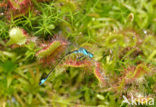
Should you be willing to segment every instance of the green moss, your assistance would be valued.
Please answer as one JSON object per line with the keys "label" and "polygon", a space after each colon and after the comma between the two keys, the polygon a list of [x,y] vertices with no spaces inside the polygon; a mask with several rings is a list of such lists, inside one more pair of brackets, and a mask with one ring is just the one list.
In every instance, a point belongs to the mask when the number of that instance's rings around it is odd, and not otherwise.
{"label": "green moss", "polygon": [[[135,97],[139,94],[145,94],[150,97],[155,97],[156,79],[156,75],[155,71],[156,67],[156,6],[156,0],[31,0],[31,8],[22,14],[19,11],[11,10],[8,5],[7,9],[1,1],[0,6],[0,107],[11,106],[19,107],[40,106],[66,107],[79,106],[93,106],[116,107],[123,106],[121,107],[132,106],[127,104],[122,104],[123,99],[122,94],[129,98],[131,92]],[[79,54],[70,55],[64,59],[56,66],[60,59],[66,52],[78,49],[79,46],[85,48],[95,55],[93,60],[86,58],[79,59]],[[101,82],[101,77],[98,73],[94,71],[94,61],[99,63],[100,63],[100,67],[108,79],[105,80],[107,85],[100,84],[98,80],[94,75],[95,72]],[[42,73],[47,74],[55,65],[56,67],[44,85],[39,86],[39,83]],[[9,30],[15,27],[23,28],[28,34],[27,38],[23,37],[23,32],[19,31],[16,35],[10,35]],[[71,42],[67,49],[62,44],[64,45],[64,38],[66,38],[66,42]],[[15,2],[24,0],[11,0],[17,8],[21,8]],[[53,39],[53,43],[43,47],[41,46],[46,43],[50,43],[51,39]],[[40,64],[40,60],[38,58],[45,59],[45,64]],[[16,12],[20,14],[15,17],[10,14]],[[90,63],[83,63],[84,59],[90,61]],[[11,45],[7,45],[9,38],[11,41]],[[70,62],[64,67],[63,65],[68,61]],[[141,73],[139,69],[143,69],[145,72]],[[134,76],[140,73],[140,76]],[[69,61],[73,59],[73,63]],[[76,66],[76,64],[80,64],[80,66]],[[61,51],[59,53],[58,47]],[[5,0],[7,6],[7,0]],[[59,41],[61,37],[61,42]]]}

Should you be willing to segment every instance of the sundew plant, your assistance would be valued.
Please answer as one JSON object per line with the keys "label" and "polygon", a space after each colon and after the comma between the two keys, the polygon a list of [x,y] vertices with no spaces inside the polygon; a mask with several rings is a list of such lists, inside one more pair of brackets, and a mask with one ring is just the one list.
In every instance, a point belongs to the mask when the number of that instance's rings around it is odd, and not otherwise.
{"label": "sundew plant", "polygon": [[97,107],[156,107],[156,0],[0,0],[0,107]]}

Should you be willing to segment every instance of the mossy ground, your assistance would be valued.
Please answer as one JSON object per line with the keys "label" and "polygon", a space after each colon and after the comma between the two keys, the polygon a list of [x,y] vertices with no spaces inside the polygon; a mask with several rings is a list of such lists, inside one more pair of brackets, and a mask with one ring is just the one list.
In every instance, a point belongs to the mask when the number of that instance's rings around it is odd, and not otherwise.
{"label": "mossy ground", "polygon": [[[22,7],[16,10],[11,7],[9,3],[10,0],[0,1],[0,106],[5,107],[15,106],[16,107],[28,107],[49,106],[58,107],[81,106],[120,107],[118,106],[127,107],[131,105],[126,104],[122,104],[123,98],[123,94],[129,98],[131,93],[137,98],[139,96],[155,98],[156,90],[156,12],[156,0],[30,0],[30,2],[25,2],[25,0],[20,0],[20,2],[24,1]],[[77,62],[77,56],[69,56],[62,61],[48,79],[44,85],[40,86],[39,82],[42,74],[49,72],[58,60],[61,55],[57,56],[59,53],[61,54],[66,51],[77,49],[80,47],[84,47],[90,52],[94,54],[94,59],[100,64],[102,71],[107,77],[107,84],[103,84],[98,81],[99,78],[94,75],[95,66],[90,66],[93,64],[88,64],[84,67],[76,67],[75,63],[71,66],[63,66],[68,59]],[[60,39],[69,43],[70,45],[62,49],[56,51],[54,56],[49,57],[41,63],[41,60],[36,57],[36,53],[41,50],[43,45],[47,45],[52,41]],[[9,30],[15,27],[19,27],[25,30],[28,38],[27,42],[23,45],[19,46],[16,44],[6,45],[10,38],[9,35]],[[47,59],[52,58],[52,63],[51,61]],[[13,4],[17,6],[22,4]],[[142,106],[149,106],[145,104]],[[28,8],[24,8],[25,5]]]}

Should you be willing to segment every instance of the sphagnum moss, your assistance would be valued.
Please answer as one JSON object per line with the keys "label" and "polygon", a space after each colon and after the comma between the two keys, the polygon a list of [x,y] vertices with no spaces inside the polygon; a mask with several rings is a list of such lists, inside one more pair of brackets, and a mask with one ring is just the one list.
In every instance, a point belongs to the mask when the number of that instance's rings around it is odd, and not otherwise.
{"label": "sphagnum moss", "polygon": [[[118,0],[71,0],[73,1],[65,0],[59,0],[55,1],[47,0],[5,0],[0,3],[0,90],[0,106],[13,106],[17,107],[24,106],[52,106],[56,107],[73,106],[108,106],[115,107],[119,106],[123,107],[132,105],[121,102],[124,100],[123,95],[130,101],[131,95],[132,93],[137,102],[141,103],[138,99],[138,93],[144,98],[155,98],[156,66],[156,59],[155,55],[156,51],[156,39],[154,35],[156,34],[156,2],[153,0],[136,0],[132,1]],[[52,51],[48,51],[46,53],[54,51],[56,61],[48,63],[41,64],[35,54],[41,49],[40,45],[43,41],[50,42],[50,38],[54,38],[54,34],[59,34],[65,38],[73,44],[78,44],[94,53],[95,60],[98,62],[96,67],[89,63],[87,58],[79,60],[77,60],[77,57],[72,59],[64,59],[56,68],[44,86],[38,86],[42,73],[48,73],[59,59],[58,55],[53,46]],[[99,81],[104,81],[100,74],[100,70],[104,71],[105,76],[109,78],[107,81],[108,85],[99,84]],[[16,28],[21,33],[10,34],[9,30]],[[25,30],[29,36],[25,40],[23,32],[21,32],[21,28]],[[8,46],[7,42],[12,39],[12,44]],[[149,100],[146,105],[143,101],[143,106],[149,106]],[[11,7],[10,1],[16,3]],[[37,36],[37,41],[31,40]],[[49,62],[51,57],[47,57],[47,61]],[[75,47],[70,45],[72,51]],[[50,54],[43,54],[41,56],[45,56]],[[79,64],[84,67],[75,66]],[[56,47],[60,45],[56,43]],[[98,76],[98,80],[94,75]],[[20,46],[16,47],[15,44]],[[62,50],[65,51],[66,47]]]}

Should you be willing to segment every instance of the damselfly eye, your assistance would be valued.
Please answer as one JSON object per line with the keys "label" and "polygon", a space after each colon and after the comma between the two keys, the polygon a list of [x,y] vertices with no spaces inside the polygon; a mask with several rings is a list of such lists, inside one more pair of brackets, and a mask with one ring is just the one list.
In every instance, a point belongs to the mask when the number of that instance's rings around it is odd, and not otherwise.
{"label": "damselfly eye", "polygon": [[46,80],[47,79],[42,79],[39,84],[40,85],[42,85]]}
{"label": "damselfly eye", "polygon": [[91,59],[93,56],[93,54],[90,53],[89,56]]}

